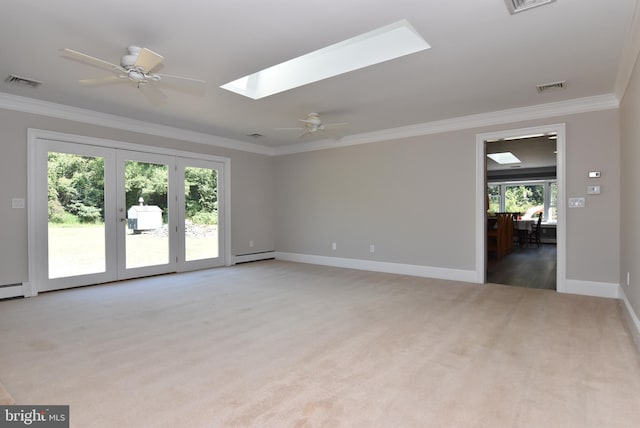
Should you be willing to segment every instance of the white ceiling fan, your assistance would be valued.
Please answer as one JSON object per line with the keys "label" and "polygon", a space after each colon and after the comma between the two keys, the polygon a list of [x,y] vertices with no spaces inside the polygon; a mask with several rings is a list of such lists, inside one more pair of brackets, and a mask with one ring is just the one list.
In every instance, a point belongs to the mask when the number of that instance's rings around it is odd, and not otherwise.
{"label": "white ceiling fan", "polygon": [[139,89],[152,88],[152,90],[142,90],[153,101],[159,101],[167,97],[158,88],[152,87],[152,84],[162,81],[170,81],[186,83],[202,87],[206,82],[202,80],[179,76],[157,73],[153,71],[162,63],[164,57],[149,49],[136,46],[129,46],[126,54],[122,56],[119,65],[67,48],[62,50],[62,54],[66,57],[111,71],[113,75],[90,79],[79,80],[80,85],[99,85],[120,82],[133,82]]}
{"label": "white ceiling fan", "polygon": [[306,119],[298,119],[298,121],[304,123],[304,126],[300,127],[286,128],[276,128],[276,130],[298,130],[303,131],[300,137],[302,137],[306,135],[313,134],[331,129],[348,125],[349,124],[345,122],[339,123],[331,123],[327,124],[323,123],[319,116],[319,113],[313,112],[312,113],[308,113]]}

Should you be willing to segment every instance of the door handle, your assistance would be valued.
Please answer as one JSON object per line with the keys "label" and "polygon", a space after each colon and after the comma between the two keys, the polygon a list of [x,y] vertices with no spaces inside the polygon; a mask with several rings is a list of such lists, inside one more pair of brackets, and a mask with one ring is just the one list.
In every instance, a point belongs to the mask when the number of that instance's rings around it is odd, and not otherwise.
{"label": "door handle", "polygon": [[125,222],[128,220],[125,218],[120,218],[119,222],[120,221],[121,222]]}

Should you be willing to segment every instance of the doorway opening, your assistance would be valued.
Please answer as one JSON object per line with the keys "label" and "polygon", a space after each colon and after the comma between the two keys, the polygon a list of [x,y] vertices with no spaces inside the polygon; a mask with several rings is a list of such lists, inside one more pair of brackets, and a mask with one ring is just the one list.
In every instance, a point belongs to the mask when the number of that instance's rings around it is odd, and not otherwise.
{"label": "doorway opening", "polygon": [[565,267],[564,244],[564,164],[565,126],[560,124],[477,135],[478,207],[478,282],[487,282],[531,288],[553,289],[561,292],[565,291],[564,276]]}

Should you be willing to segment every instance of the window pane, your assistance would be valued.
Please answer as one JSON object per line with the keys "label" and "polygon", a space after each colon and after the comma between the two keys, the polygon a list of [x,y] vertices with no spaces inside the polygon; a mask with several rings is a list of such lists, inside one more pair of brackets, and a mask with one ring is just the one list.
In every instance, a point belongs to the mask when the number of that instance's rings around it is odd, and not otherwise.
{"label": "window pane", "polygon": [[505,208],[507,212],[517,212],[522,213],[522,218],[535,218],[540,212],[544,213],[544,185],[540,184],[535,185],[507,186],[505,192]]}
{"label": "window pane", "polygon": [[501,192],[500,185],[489,185],[487,190],[489,198],[489,212],[495,213],[496,212],[500,212],[501,200]]}
{"label": "window pane", "polygon": [[557,197],[558,189],[557,182],[552,182],[554,183],[550,183],[550,205],[548,214],[547,221],[557,221]]}

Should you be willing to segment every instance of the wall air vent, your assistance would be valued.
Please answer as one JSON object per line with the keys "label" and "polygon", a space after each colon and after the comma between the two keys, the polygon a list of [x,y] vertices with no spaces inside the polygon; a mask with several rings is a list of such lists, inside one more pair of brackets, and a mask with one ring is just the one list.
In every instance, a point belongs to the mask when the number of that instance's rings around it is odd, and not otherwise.
{"label": "wall air vent", "polygon": [[557,89],[564,89],[566,86],[566,81],[559,81],[557,82],[549,83],[536,86],[538,92],[540,93],[544,92],[548,90]]}
{"label": "wall air vent", "polygon": [[508,8],[511,14],[515,14],[535,7],[544,5],[556,1],[554,0],[505,0]]}
{"label": "wall air vent", "polygon": [[37,81],[35,80],[22,77],[11,74],[5,80],[5,82],[15,84],[21,86],[26,86],[35,88],[41,85],[44,82]]}

